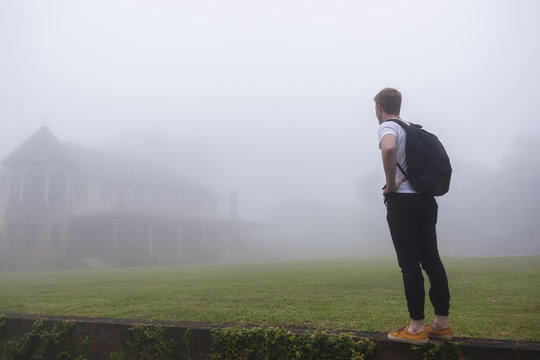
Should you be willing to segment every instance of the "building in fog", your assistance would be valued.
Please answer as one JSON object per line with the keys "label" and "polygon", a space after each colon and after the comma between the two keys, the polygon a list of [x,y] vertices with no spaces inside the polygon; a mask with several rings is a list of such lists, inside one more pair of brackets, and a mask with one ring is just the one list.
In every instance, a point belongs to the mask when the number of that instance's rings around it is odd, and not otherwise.
{"label": "building in fog", "polygon": [[217,216],[216,207],[219,195],[151,163],[70,143],[60,143],[45,125],[1,161],[0,178],[0,267],[5,268],[43,267],[52,264],[102,263],[130,259],[132,263],[137,259],[146,261],[150,259],[213,260],[226,249],[240,248],[250,233],[259,234],[264,230],[260,224],[243,223],[233,219],[221,219]]}

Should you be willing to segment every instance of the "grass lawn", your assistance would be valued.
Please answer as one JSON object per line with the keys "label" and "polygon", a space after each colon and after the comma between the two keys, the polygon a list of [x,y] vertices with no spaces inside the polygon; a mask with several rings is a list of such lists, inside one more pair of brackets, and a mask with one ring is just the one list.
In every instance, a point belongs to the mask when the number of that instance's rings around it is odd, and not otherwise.
{"label": "grass lawn", "polygon": [[[139,319],[150,320],[261,324],[369,331],[389,331],[406,324],[408,320],[400,272],[395,260],[389,257],[299,261],[256,264],[199,265],[108,269],[104,270],[27,272],[0,273],[0,312],[8,313]],[[451,292],[451,321],[458,336],[540,341],[540,256],[524,257],[476,258],[443,258],[449,277]],[[432,319],[431,307],[426,305],[426,322]]]}

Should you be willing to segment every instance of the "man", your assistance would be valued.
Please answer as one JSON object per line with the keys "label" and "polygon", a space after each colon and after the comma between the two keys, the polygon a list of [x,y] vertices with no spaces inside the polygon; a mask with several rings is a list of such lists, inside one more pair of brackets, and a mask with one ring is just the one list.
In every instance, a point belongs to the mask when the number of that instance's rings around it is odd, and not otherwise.
{"label": "man", "polygon": [[[429,337],[438,338],[453,338],[453,332],[448,319],[450,298],[446,273],[438,253],[436,231],[437,214],[438,206],[433,196],[417,193],[397,166],[398,162],[407,172],[406,152],[405,154],[406,132],[401,126],[389,119],[400,119],[401,94],[397,89],[385,88],[374,97],[376,116],[380,124],[378,134],[386,183],[383,193],[387,210],[387,221],[399,264],[402,273],[410,321],[409,325],[387,335],[389,340],[415,344],[426,344]],[[430,281],[429,297],[436,313],[432,325],[424,325],[424,309],[425,295],[422,268],[426,273]]]}

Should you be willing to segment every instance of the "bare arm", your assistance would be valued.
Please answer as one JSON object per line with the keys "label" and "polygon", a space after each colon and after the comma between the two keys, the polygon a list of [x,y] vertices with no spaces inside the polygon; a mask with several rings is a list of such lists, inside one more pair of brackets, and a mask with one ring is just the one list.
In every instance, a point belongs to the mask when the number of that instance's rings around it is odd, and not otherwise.
{"label": "bare arm", "polygon": [[399,186],[405,179],[400,180],[396,183],[397,153],[396,147],[397,139],[395,135],[387,134],[382,137],[381,143],[381,153],[383,165],[384,170],[386,178],[386,186],[383,192],[385,196],[390,193],[396,191]]}

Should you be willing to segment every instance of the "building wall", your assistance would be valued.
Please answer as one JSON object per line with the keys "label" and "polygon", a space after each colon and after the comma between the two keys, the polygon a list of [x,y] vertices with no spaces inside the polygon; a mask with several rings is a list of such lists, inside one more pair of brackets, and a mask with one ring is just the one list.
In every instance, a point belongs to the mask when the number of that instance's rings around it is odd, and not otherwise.
{"label": "building wall", "polygon": [[161,187],[129,184],[121,184],[98,179],[81,181],[83,185],[77,184],[73,195],[72,212],[73,216],[113,213],[123,213],[181,218],[184,217],[210,219],[217,219],[216,204],[215,200],[199,195]]}
{"label": "building wall", "polygon": [[72,215],[77,216],[93,214],[111,213],[117,211],[118,209],[117,193],[114,188],[113,185],[101,182],[91,181],[85,181],[84,190],[79,188],[77,192],[74,192],[72,199]]}
{"label": "building wall", "polygon": [[3,220],[4,235],[3,240],[3,258],[2,265],[10,267],[26,267],[43,262],[43,260],[57,261],[67,256],[68,238],[68,226],[70,214],[70,188],[71,173],[69,169],[59,167],[33,166],[31,167],[20,167],[7,169],[6,174],[5,195],[2,209],[4,213]]}
{"label": "building wall", "polygon": [[191,192],[171,188],[122,182],[115,182],[105,179],[84,177],[69,166],[42,163],[30,165],[9,165],[0,175],[0,268],[24,268],[41,267],[49,262],[55,264],[75,258],[100,257],[119,255],[202,253],[211,251],[217,241],[217,225],[216,198],[197,191]]}

